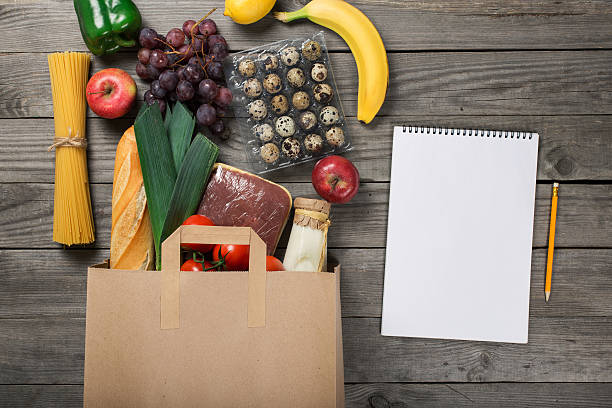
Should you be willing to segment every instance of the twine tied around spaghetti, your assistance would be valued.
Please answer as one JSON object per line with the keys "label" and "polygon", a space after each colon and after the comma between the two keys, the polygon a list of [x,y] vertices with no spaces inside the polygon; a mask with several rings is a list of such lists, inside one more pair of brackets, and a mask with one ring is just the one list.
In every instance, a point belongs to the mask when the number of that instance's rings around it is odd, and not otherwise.
{"label": "twine tied around spaghetti", "polygon": [[53,139],[54,143],[47,148],[49,152],[59,147],[70,147],[86,149],[87,147],[87,140],[81,137],[77,131],[75,137],[71,137],[72,133],[72,129],[68,127],[68,137],[62,138],[57,138],[57,137]]}

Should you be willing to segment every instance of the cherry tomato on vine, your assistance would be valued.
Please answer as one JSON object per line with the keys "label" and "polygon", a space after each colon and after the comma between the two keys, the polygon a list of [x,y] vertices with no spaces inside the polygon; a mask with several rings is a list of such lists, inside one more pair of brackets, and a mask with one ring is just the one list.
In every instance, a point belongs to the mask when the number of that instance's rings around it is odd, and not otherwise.
{"label": "cherry tomato on vine", "polygon": [[194,261],[193,259],[190,259],[185,262],[182,265],[180,269],[182,271],[192,271],[196,272],[199,271],[203,271],[203,267],[201,263],[199,262]]}
{"label": "cherry tomato on vine", "polygon": [[285,270],[283,265],[281,261],[277,258],[273,256],[268,255],[266,258],[266,270],[269,271],[283,271]]}
{"label": "cherry tomato on vine", "polygon": [[248,271],[249,267],[249,257],[250,247],[247,245],[219,244],[213,248],[212,255],[214,263],[224,260],[224,267],[223,269],[231,271]]}
{"label": "cherry tomato on vine", "polygon": [[[196,214],[189,217],[184,221],[182,225],[195,225],[212,226],[216,225],[207,217],[203,215]],[[201,253],[206,253],[210,251],[214,246],[214,244],[203,244],[187,243],[183,243],[182,248],[186,250],[190,250],[197,251]]]}
{"label": "cherry tomato on vine", "polygon": [[213,271],[213,269],[208,269],[213,267],[213,266],[210,262],[206,261],[204,261],[204,267],[201,262],[196,261],[192,259],[188,259],[190,260],[185,261],[181,267],[180,271],[192,271],[196,272],[200,271],[204,271],[204,269],[211,271]]}

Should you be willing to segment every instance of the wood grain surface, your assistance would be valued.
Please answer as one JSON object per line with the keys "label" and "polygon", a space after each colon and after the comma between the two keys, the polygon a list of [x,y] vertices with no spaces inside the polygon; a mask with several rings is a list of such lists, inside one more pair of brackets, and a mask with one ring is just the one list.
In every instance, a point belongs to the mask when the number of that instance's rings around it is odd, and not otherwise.
{"label": "wood grain surface", "polygon": [[[609,339],[612,334],[612,317],[575,317],[543,318],[531,316],[530,321],[529,345],[391,337],[380,336],[380,318],[343,318],[344,367],[346,383],[390,382],[612,382],[612,373],[609,368],[612,363],[612,355],[609,351]],[[0,384],[75,384],[83,382],[83,375],[85,319],[64,317],[3,318],[0,337],[0,362],[3,368],[0,372]]]}
{"label": "wood grain surface", "polygon": [[[350,2],[367,14],[380,31],[388,50],[543,49],[612,48],[612,34],[610,30],[610,4],[604,0],[585,1],[581,0],[548,1],[494,0],[483,1],[453,0],[417,1],[413,0],[361,0]],[[14,32],[29,30],[28,48],[18,41],[7,41],[0,45],[0,52],[47,52],[67,49],[86,50],[76,27],[77,23],[70,0],[4,0],[0,10],[3,23],[0,27],[1,38],[11,38]],[[232,49],[244,49],[290,37],[295,37],[321,29],[301,20],[286,26],[277,22],[270,16],[253,25],[240,27],[222,16],[223,1],[203,1],[181,0],[170,3],[163,0],[149,0],[137,2],[144,17],[144,23],[164,33],[188,19],[202,16],[214,7],[220,8],[213,16],[221,32],[232,40],[228,43]],[[279,0],[274,9],[280,11],[297,10],[308,2],[304,0]],[[346,44],[327,31],[329,46],[335,50],[347,50]]]}
{"label": "wood grain surface", "polygon": [[[386,115],[564,115],[609,114],[612,110],[612,90],[608,86],[612,79],[612,51],[580,51],[573,52],[549,51],[513,52],[463,52],[413,53],[401,52],[389,54],[390,83],[386,99],[375,123],[383,121]],[[5,83],[0,92],[0,113],[3,118],[52,116],[52,103],[46,53],[0,55],[0,76]],[[334,53],[330,58],[345,114],[352,117],[357,114],[357,70],[352,55],[347,53]],[[136,56],[132,53],[121,53],[104,59],[96,58],[92,64],[93,72],[108,67],[120,67],[135,76]],[[140,100],[148,86],[138,79]]]}
{"label": "wood grain surface", "polygon": [[[464,383],[442,384],[412,384],[371,383],[367,384],[347,384],[345,387],[347,407],[398,408],[417,407],[421,408],[456,407],[476,407],[489,408],[494,400],[496,407],[505,408],[527,407],[546,408],[553,406],[560,408],[591,407],[609,407],[609,402],[612,398],[612,387],[604,383],[488,383],[468,384]],[[82,407],[83,385],[0,385],[0,401],[12,401],[17,406],[26,406],[32,408],[71,408]]]}
{"label": "wood grain surface", "polygon": [[[61,246],[52,242],[53,194],[53,185],[33,183],[9,183],[0,185],[0,191],[4,199],[0,205],[0,248],[57,248]],[[559,201],[556,237],[556,247],[609,247],[612,240],[612,185],[564,184],[560,193],[563,197]],[[366,183],[361,185],[357,196],[349,204],[333,207],[331,214],[333,226],[330,230],[328,241],[330,247],[385,247],[386,235],[389,183]],[[92,246],[99,248],[110,248],[111,200],[112,184],[93,184],[91,190],[97,241]],[[551,189],[550,185],[542,184],[537,186],[533,246],[544,247],[547,243]],[[293,196],[316,197],[316,192],[310,183],[284,183]],[[285,246],[290,232],[287,228],[278,246]],[[490,189],[498,187],[491,184]]]}
{"label": "wood grain surface", "polygon": [[[368,127],[357,123],[357,69],[345,43],[334,33],[324,30],[354,149],[345,155],[358,166],[362,177],[359,195],[348,205],[333,207],[329,240],[331,260],[344,264],[341,286],[347,407],[608,407],[612,398],[612,124],[612,2],[604,0],[476,0],[350,0],[370,17],[379,30],[389,53],[390,87],[380,115]],[[532,265],[529,344],[524,345],[387,337],[379,335],[393,126],[405,124],[540,132]],[[133,120],[135,110],[122,120],[106,121],[88,112],[89,167],[97,240],[94,245],[66,250],[51,241],[53,202],[54,154],[45,151],[53,138],[52,105],[46,54],[53,51],[84,50],[71,0],[0,0],[0,93],[0,359],[0,407],[82,407],[86,267],[109,256],[112,177],[116,142]],[[285,38],[309,34],[321,29],[305,20],[286,25],[267,17],[252,26],[239,26],[222,16],[223,0],[137,1],[146,23],[163,33],[218,6],[214,17],[233,52]],[[561,181],[552,297],[547,305],[542,296],[550,204],[551,181]],[[310,182],[312,164],[272,173],[269,178],[286,186],[293,195],[316,196]],[[228,141],[215,140],[221,147],[220,160],[244,168],[244,152],[233,118],[226,120],[232,131]],[[135,53],[127,49],[117,55],[94,59],[92,71],[119,66],[134,75]],[[308,0],[278,0],[275,10],[295,10]],[[137,79],[140,101],[148,85]],[[287,231],[279,244],[281,256],[288,237]]]}
{"label": "wood grain surface", "polygon": [[[409,117],[392,117],[367,127],[359,124],[354,120],[349,121],[347,130],[353,137],[354,149],[345,155],[355,163],[364,182],[390,181],[390,172],[393,126],[409,124],[471,128],[484,128],[537,131],[540,135],[538,180],[612,180],[612,145],[609,140],[612,133],[612,115],[564,116],[443,116],[416,115]],[[53,126],[52,119],[0,119],[0,128],[11,130],[0,134],[0,175],[3,182],[20,182],[53,183],[55,155],[48,152]],[[90,181],[94,183],[112,183],[116,145],[124,130],[132,124],[132,119],[123,119],[111,121],[92,117],[88,122],[88,148]],[[234,128],[228,141],[216,139],[221,149],[219,160],[239,167],[243,165],[245,155],[241,137]],[[276,182],[309,182],[312,164],[305,164],[299,167],[271,173],[268,177]],[[235,123],[231,120],[227,122],[230,129]]]}
{"label": "wood grain surface", "polygon": [[[50,317],[85,318],[86,283],[87,267],[109,258],[109,250],[77,250],[68,252],[57,249],[53,250],[0,250],[0,268],[3,272],[3,284],[0,288],[0,319]],[[532,317],[560,318],[567,317],[604,317],[612,315],[612,271],[609,267],[612,263],[612,249],[558,249],[555,254],[554,293],[548,306],[544,301],[543,295],[546,249],[534,249],[532,256],[532,267],[530,312]],[[342,263],[343,276],[341,284],[342,316],[347,317],[381,317],[384,268],[384,249],[362,248],[334,248],[329,251],[330,264]],[[284,250],[276,252],[282,258]],[[574,285],[579,280],[581,285]]]}

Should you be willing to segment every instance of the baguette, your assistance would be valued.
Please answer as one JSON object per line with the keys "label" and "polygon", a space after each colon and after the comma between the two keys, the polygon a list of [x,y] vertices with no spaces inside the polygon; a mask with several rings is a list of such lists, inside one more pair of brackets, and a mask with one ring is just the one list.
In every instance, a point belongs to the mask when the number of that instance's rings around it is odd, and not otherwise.
{"label": "baguette", "polygon": [[117,146],[114,172],[112,198],[112,217],[110,263],[111,269],[139,270],[153,270],[155,260],[153,235],[137,147],[133,125],[124,133]]}

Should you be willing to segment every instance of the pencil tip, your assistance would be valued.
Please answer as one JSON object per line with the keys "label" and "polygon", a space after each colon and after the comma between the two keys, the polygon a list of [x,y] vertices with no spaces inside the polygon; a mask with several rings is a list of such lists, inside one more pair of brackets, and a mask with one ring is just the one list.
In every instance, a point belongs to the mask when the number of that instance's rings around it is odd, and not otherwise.
{"label": "pencil tip", "polygon": [[551,292],[545,292],[545,301],[547,302],[549,301],[550,293]]}

